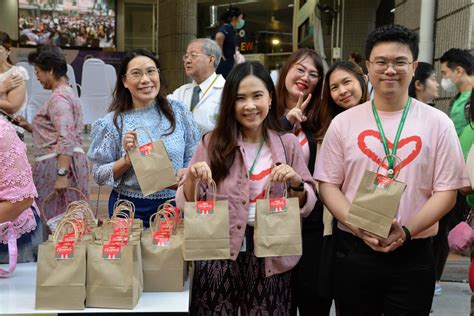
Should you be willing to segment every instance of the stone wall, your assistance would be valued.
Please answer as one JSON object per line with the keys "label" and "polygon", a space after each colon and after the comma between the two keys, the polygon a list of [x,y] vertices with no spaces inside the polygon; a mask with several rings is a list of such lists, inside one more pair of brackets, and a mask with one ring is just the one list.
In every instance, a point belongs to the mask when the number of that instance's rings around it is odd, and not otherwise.
{"label": "stone wall", "polygon": [[190,41],[196,38],[197,30],[197,0],[159,0],[158,36],[159,46],[158,51],[161,64],[161,72],[166,80],[168,93],[170,93],[179,86],[189,81],[184,72],[182,57],[186,51],[187,45]]}

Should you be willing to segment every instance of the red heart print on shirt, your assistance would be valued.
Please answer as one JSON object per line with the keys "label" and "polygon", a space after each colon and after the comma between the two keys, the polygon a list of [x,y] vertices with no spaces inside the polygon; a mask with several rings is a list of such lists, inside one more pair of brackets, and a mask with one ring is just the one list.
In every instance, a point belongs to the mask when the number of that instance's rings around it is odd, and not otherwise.
{"label": "red heart print on shirt", "polygon": [[[421,150],[422,146],[422,141],[421,137],[414,135],[399,140],[397,154],[401,160],[399,164],[395,166],[394,171],[395,175],[400,170],[411,162],[417,157]],[[380,142],[380,146],[383,146],[381,139],[380,132],[373,130],[365,130],[359,134],[358,139],[358,145],[361,151],[373,161],[377,164],[388,170],[388,166],[386,162],[382,162],[383,157],[379,157],[372,149],[367,146],[366,141],[367,137],[372,137],[376,138]],[[416,148],[405,157],[400,157],[399,150],[409,143],[414,143]],[[387,139],[387,143],[390,150],[393,148],[393,143]]]}

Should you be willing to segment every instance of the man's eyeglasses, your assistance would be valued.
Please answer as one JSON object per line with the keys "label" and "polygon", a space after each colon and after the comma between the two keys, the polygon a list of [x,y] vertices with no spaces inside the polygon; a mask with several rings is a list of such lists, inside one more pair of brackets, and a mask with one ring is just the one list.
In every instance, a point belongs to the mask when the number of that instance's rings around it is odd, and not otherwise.
{"label": "man's eyeglasses", "polygon": [[368,61],[373,65],[373,69],[375,73],[383,74],[390,66],[398,73],[406,73],[408,69],[408,65],[413,64],[413,62],[409,62],[405,60],[400,60],[392,62],[390,62],[386,60],[376,60],[374,61]]}
{"label": "man's eyeglasses", "polygon": [[183,61],[185,61],[189,58],[192,58],[190,59],[194,60],[199,56],[210,56],[205,54],[192,52],[193,53],[183,55]]}
{"label": "man's eyeglasses", "polygon": [[155,78],[157,77],[159,73],[159,69],[152,67],[153,68],[149,68],[144,72],[140,71],[142,70],[135,69],[127,73],[126,76],[130,77],[132,80],[136,81],[140,80],[143,76],[145,74],[146,74],[148,78]]}

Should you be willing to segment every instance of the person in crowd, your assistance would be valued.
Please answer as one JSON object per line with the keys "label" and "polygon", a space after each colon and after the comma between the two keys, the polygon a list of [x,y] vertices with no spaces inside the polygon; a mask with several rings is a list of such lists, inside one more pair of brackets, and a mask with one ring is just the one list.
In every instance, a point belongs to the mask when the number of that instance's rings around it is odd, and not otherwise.
{"label": "person in crowd", "polygon": [[[316,145],[313,137],[318,128],[315,120],[319,107],[324,74],[322,59],[313,49],[301,48],[292,54],[281,69],[276,88],[278,98],[277,111],[280,118],[280,122],[286,131],[290,131],[296,135],[302,149],[305,163],[309,171],[313,175],[316,156]],[[297,266],[293,269],[292,278],[292,314],[296,315],[296,310],[299,310],[300,315],[307,315],[316,314],[321,315],[329,313],[331,302],[323,299],[317,295],[317,276],[322,243],[322,205],[319,200],[310,215],[302,220],[302,230],[303,254]]]}
{"label": "person in crowd", "polygon": [[[357,65],[346,61],[338,61],[331,65],[325,76],[322,92],[322,97],[317,115],[315,120],[315,124],[318,128],[313,137],[316,147],[316,154],[331,122],[338,114],[348,109],[365,102],[368,100],[368,88],[366,82],[365,75]],[[334,231],[336,228],[334,224],[332,214],[326,209],[323,210],[322,204],[318,206],[319,200],[317,204],[318,212],[323,214],[318,220],[317,230],[314,230],[313,234],[317,234],[313,240],[317,240],[319,247],[311,249],[315,262],[308,268],[309,272],[306,273],[306,279],[310,272],[313,276],[312,283],[308,280],[308,284],[314,284],[312,292],[318,291],[317,294],[312,294],[307,300],[308,304],[316,304],[315,297],[319,297],[319,302],[324,302],[325,310],[320,313],[322,315],[329,315],[329,310],[331,302],[334,297],[333,284],[334,271],[333,264],[334,260],[335,244]],[[311,314],[311,308],[306,313],[302,312],[303,308],[300,309],[300,315]],[[305,281],[305,273],[301,273],[301,279]],[[336,301],[336,311],[339,311],[339,307]],[[307,254],[303,254],[303,260]],[[308,266],[303,264],[303,267]]]}
{"label": "person in crowd", "polygon": [[437,76],[434,68],[431,64],[424,62],[418,62],[418,65],[415,71],[414,77],[412,79],[409,86],[409,96],[429,105],[434,105],[434,100],[439,97],[439,85],[437,80]]}
{"label": "person in crowd", "polygon": [[[70,86],[67,74],[67,63],[61,50],[55,47],[44,46],[41,50],[30,54],[29,59],[33,62],[36,76],[44,89],[53,91],[46,103],[41,106],[30,124],[23,118],[19,118],[20,124],[33,134],[33,148],[35,159],[33,170],[33,176],[38,193],[37,203],[47,220],[64,212],[68,204],[73,201],[83,199],[88,199],[89,194],[88,173],[88,161],[82,146],[82,136],[83,124],[82,111],[79,99]],[[56,192],[57,196],[53,198],[49,197],[52,192]],[[68,189],[73,188],[79,191]]]}
{"label": "person in crowd", "polygon": [[219,111],[222,90],[226,80],[221,75],[217,75],[215,71],[221,57],[221,50],[215,41],[205,38],[199,38],[190,42],[183,58],[186,75],[192,79],[193,83],[185,84],[175,90],[168,98],[182,102],[191,111],[196,122],[201,131],[205,133],[214,129]]}
{"label": "person in crowd", "polygon": [[[409,87],[409,96],[429,105],[434,105],[434,100],[439,97],[438,91],[439,87],[435,70],[431,64],[423,62],[419,62]],[[448,212],[439,222],[438,234],[433,239],[433,248],[435,263],[435,284],[434,295],[441,295],[442,291],[440,280],[449,254],[449,249],[447,237],[450,229],[452,226],[452,212]]]}
{"label": "person in crowd", "polygon": [[234,56],[235,64],[239,64],[245,62],[246,60],[244,56],[245,55],[242,55],[238,46],[236,46],[235,52]]}
{"label": "person in crowd", "polygon": [[149,141],[143,131],[135,131],[139,126],[148,130],[153,141],[162,140],[175,171],[181,176],[180,170],[186,167],[190,161],[200,137],[200,132],[191,114],[181,102],[167,100],[164,85],[164,79],[160,72],[160,64],[157,58],[149,51],[142,49],[137,49],[127,52],[121,63],[112,103],[110,107],[110,112],[93,124],[91,134],[92,139],[88,157],[93,165],[92,171],[94,179],[98,185],[108,185],[113,187],[109,200],[109,215],[113,213],[113,206],[117,199],[127,199],[135,204],[136,211],[135,216],[143,220],[147,227],[149,218],[162,203],[175,197],[175,186],[152,194],[145,197],[142,193],[132,166],[128,152],[134,149],[139,145]]}
{"label": "person in crowd", "polygon": [[225,79],[228,74],[233,67],[235,62],[234,58],[236,43],[236,30],[243,28],[245,24],[245,20],[243,18],[243,14],[239,8],[232,6],[230,6],[220,17],[221,22],[223,23],[215,35],[215,40],[221,48],[222,52],[222,57],[216,70],[216,74],[221,74]]}
{"label": "person in crowd", "polygon": [[474,72],[473,58],[469,51],[455,48],[452,48],[443,54],[440,59],[440,68],[442,76],[441,87],[447,92],[451,93],[458,92],[451,106],[450,112],[450,116],[454,123],[458,136],[460,135],[463,129],[468,123],[465,113],[465,106],[470,99],[473,86],[471,82],[470,77]]}
{"label": "person in crowd", "polygon": [[[299,142],[292,133],[281,134],[277,106],[277,98],[272,80],[262,64],[255,62],[247,62],[238,65],[232,70],[227,78],[222,97],[221,110],[216,127],[213,132],[204,136],[193,157],[184,182],[177,190],[177,206],[182,210],[186,201],[193,201],[195,186],[201,181],[201,193],[208,191],[205,182],[215,181],[217,188],[216,197],[224,197],[229,201],[230,235],[230,260],[196,261],[191,302],[191,315],[215,314],[220,313],[237,314],[239,307],[242,315],[252,315],[258,313],[273,315],[286,315],[290,313],[291,295],[291,270],[298,262],[300,256],[269,258],[257,258],[253,253],[253,230],[256,200],[262,198],[269,183],[275,182],[273,196],[282,196],[284,187],[281,183],[288,183],[288,196],[298,198],[302,216],[307,216],[313,208],[316,201],[312,178],[307,169]],[[244,237],[247,244],[246,251],[240,251]]]}
{"label": "person in crowd", "polygon": [[362,67],[361,69],[362,56],[357,52],[351,52],[349,56],[348,61],[353,63],[356,67],[360,68],[360,71],[363,72]]}
{"label": "person in crowd", "polygon": [[26,82],[29,78],[28,74],[26,69],[20,66],[15,66],[11,61],[9,56],[11,52],[11,40],[8,34],[0,31],[0,109],[10,115],[15,116],[21,111],[26,104]]}
{"label": "person in crowd", "polygon": [[[468,112],[474,86],[471,81],[470,76],[474,74],[474,61],[472,56],[468,50],[453,48],[444,53],[440,59],[440,68],[442,76],[441,86],[447,92],[458,92],[451,104],[450,110],[449,114],[455,126],[463,151],[465,159],[470,148],[471,136],[471,132]],[[440,278],[449,253],[449,249],[447,239],[447,235],[451,229],[467,217],[470,207],[474,206],[474,195],[468,195],[458,194],[456,204],[451,212],[450,212],[440,221],[440,230],[437,238],[442,239],[442,246],[437,264],[437,273]],[[435,286],[435,295],[439,295],[443,292],[439,282]]]}
{"label": "person in crowd", "polygon": [[[458,189],[469,185],[462,154],[453,124],[444,113],[408,96],[408,87],[417,65],[419,37],[416,33],[400,25],[387,25],[378,28],[369,34],[366,43],[366,53],[368,73],[374,88],[374,99],[345,111],[333,119],[325,135],[315,168],[315,179],[319,181],[320,195],[326,206],[337,220],[335,270],[335,297],[342,315],[429,315],[431,307],[435,280],[431,237],[437,233],[437,221],[454,206]],[[392,176],[396,171],[398,181],[406,184],[406,188],[401,197],[397,213],[387,238],[382,238],[350,224],[346,221],[353,200],[365,171],[378,172],[390,182]],[[390,158],[386,164],[382,164],[383,158],[394,153],[391,149],[398,143],[396,154],[400,162]],[[402,146],[406,142],[412,142],[412,146]]]}
{"label": "person in crowd", "polygon": [[9,239],[9,222],[12,222],[16,237],[18,262],[27,262],[36,261],[37,257],[37,247],[43,240],[43,235],[39,211],[34,201],[37,196],[37,192],[33,180],[31,168],[27,158],[26,150],[26,146],[17,136],[15,131],[11,125],[5,121],[0,120],[0,263],[9,263],[9,257],[8,243]]}

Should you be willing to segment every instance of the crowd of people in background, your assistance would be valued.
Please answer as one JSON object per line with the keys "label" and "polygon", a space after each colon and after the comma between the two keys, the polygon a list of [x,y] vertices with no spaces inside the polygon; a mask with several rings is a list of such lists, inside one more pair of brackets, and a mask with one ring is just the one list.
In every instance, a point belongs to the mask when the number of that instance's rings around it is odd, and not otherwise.
{"label": "crowd of people in background", "polygon": [[[429,315],[434,295],[441,295],[440,277],[448,254],[447,233],[458,222],[466,219],[473,202],[464,160],[474,141],[470,103],[472,97],[474,62],[469,51],[457,49],[448,50],[440,59],[443,90],[458,93],[447,115],[433,106],[439,96],[438,78],[432,65],[418,61],[418,34],[400,25],[381,26],[367,36],[364,74],[360,54],[351,54],[350,61],[337,61],[325,70],[320,55],[312,49],[300,48],[286,60],[275,85],[264,66],[258,62],[234,63],[235,31],[244,23],[242,11],[230,8],[214,40],[201,38],[190,42],[183,56],[184,71],[192,81],[167,94],[158,58],[145,49],[129,50],[122,61],[109,113],[92,124],[91,145],[87,154],[82,147],[82,116],[79,102],[68,84],[65,59],[60,49],[46,45],[32,56],[37,78],[45,88],[54,92],[29,125],[19,114],[25,99],[25,74],[8,60],[10,41],[6,33],[0,33],[0,107],[6,114],[0,121],[0,190],[0,222],[14,221],[18,229],[21,261],[35,261],[35,248],[42,239],[40,214],[46,197],[52,192],[64,193],[64,201],[69,201],[68,188],[76,188],[88,197],[89,163],[95,183],[112,187],[107,208],[111,216],[116,200],[127,199],[134,203],[137,217],[147,226],[150,215],[167,200],[175,198],[177,207],[183,210],[184,202],[195,201],[195,187],[204,196],[216,184],[215,196],[229,201],[230,259],[195,261],[190,315],[222,314],[321,315],[328,315],[334,302],[338,315]],[[253,252],[253,239],[257,200],[262,198],[269,183],[274,183],[274,194],[297,198],[302,220],[302,256],[257,258]],[[389,183],[396,180],[407,185],[388,236],[384,239],[349,223],[347,219],[360,182],[373,172],[383,173]],[[149,139],[162,140],[177,176],[177,185],[146,196],[141,191],[129,154]],[[63,20],[57,23],[45,16],[39,31],[51,39],[60,31],[75,40],[79,37],[105,35],[114,24],[109,21],[91,21],[83,25]],[[26,157],[26,147],[16,135],[13,124],[33,133],[35,161],[32,172]],[[0,230],[0,263],[8,261],[5,230]],[[24,18],[24,25],[29,29],[34,22]],[[59,203],[58,213],[66,206]]]}
{"label": "crowd of people in background", "polygon": [[49,15],[44,15],[37,17],[22,15],[19,19],[19,28],[20,32],[19,41],[21,45],[52,45],[70,47],[90,47],[103,48],[115,46],[115,18],[112,16],[101,16],[81,14],[79,15],[60,15],[56,18]]}

